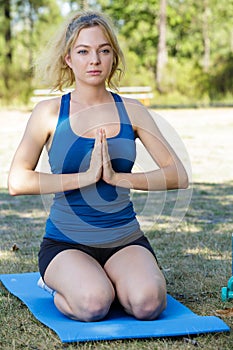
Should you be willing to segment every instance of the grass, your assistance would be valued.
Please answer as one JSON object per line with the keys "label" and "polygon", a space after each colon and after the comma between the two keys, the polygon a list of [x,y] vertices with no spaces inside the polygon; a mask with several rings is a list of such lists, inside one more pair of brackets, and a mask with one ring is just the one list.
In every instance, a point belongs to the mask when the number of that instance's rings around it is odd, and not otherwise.
{"label": "grass", "polygon": [[[232,153],[229,147],[229,139],[228,135],[232,134],[233,124],[230,119],[223,117],[224,111],[219,119],[212,114],[209,123],[210,133],[206,139],[206,127],[200,128],[208,118],[198,116],[192,119],[193,125],[190,129],[190,120],[185,124],[181,113],[177,119],[176,111],[167,117],[177,126],[188,149],[193,167],[194,177],[192,199],[185,217],[172,228],[170,217],[171,211],[171,205],[176,197],[176,191],[169,192],[163,211],[155,223],[153,211],[139,216],[143,226],[155,249],[159,261],[167,280],[167,287],[169,293],[199,315],[215,315],[216,310],[232,306],[232,302],[221,302],[221,287],[226,286],[228,279],[231,275],[231,235],[233,231],[233,189],[232,172],[228,163]],[[56,349],[108,350],[112,349],[121,350],[192,349],[196,347],[209,350],[217,349],[222,350],[233,349],[233,332],[200,335],[195,337],[185,337],[158,339],[91,342],[75,344],[62,344],[57,336],[49,329],[37,321],[20,301],[12,295],[0,284],[0,348],[5,350],[20,349],[47,349],[51,350]],[[37,254],[44,231],[44,225],[47,214],[43,206],[40,196],[24,196],[13,198],[8,195],[6,188],[2,186],[0,190],[0,233],[1,237],[0,246],[0,273],[15,273],[33,271],[37,271]],[[134,193],[135,208],[140,212],[147,198],[144,193]],[[233,317],[223,317],[224,321],[232,328]],[[221,145],[213,151],[213,144],[221,139]],[[5,155],[7,147],[4,147],[4,159],[11,159]],[[214,173],[209,174],[207,169],[215,169]],[[153,205],[154,207],[157,199],[155,195]],[[203,112],[195,110],[197,114]]]}

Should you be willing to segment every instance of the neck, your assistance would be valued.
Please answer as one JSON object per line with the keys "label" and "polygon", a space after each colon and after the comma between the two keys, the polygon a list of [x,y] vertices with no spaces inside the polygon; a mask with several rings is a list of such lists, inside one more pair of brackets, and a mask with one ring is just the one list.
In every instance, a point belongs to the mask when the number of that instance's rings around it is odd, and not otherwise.
{"label": "neck", "polygon": [[75,90],[72,92],[71,97],[71,102],[79,104],[83,106],[92,106],[98,104],[110,102],[111,96],[109,92],[107,91],[105,87],[104,88],[96,87],[91,87],[83,89],[79,86],[76,86]]}

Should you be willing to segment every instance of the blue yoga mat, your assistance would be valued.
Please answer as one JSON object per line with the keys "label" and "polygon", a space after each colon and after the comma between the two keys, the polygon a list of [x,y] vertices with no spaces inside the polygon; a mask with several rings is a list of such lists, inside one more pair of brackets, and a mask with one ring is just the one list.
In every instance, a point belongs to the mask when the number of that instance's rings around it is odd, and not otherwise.
{"label": "blue yoga mat", "polygon": [[7,289],[25,303],[34,316],[42,323],[50,328],[57,333],[62,342],[79,342],[101,340],[144,338],[180,336],[197,334],[215,332],[225,332],[231,330],[220,318],[213,316],[198,316],[171,296],[167,295],[168,304],[166,309],[157,320],[151,321],[140,321],[131,316],[127,315],[120,306],[113,306],[106,318],[101,321],[95,322],[81,322],[72,320],[66,317],[59,312],[54,305],[52,296],[42,289],[37,286],[37,282],[40,276],[37,272],[34,273],[10,274],[0,275],[0,279]]}

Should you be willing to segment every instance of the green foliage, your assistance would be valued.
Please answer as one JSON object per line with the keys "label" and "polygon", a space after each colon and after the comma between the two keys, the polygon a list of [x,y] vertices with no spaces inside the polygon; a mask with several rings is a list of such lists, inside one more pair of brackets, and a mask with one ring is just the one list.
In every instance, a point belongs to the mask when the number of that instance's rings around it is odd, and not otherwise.
{"label": "green foliage", "polygon": [[121,44],[121,47],[124,53],[126,62],[126,70],[125,74],[122,78],[120,84],[122,86],[150,86],[153,88],[155,88],[153,71],[149,70],[145,65],[143,65],[140,57],[137,53],[131,50],[130,50],[128,42],[123,36],[119,36],[119,40]]}
{"label": "green foliage", "polygon": [[216,59],[215,64],[215,69],[210,77],[209,82],[210,80],[210,95],[215,99],[217,99],[223,95],[225,95],[229,94],[233,95],[233,53],[229,54],[229,55],[224,57],[220,56]]}
{"label": "green foliage", "polygon": [[[1,85],[0,99],[4,104],[20,103],[27,103],[31,94],[33,87],[33,72],[32,68],[35,56],[40,46],[44,44],[45,40],[51,32],[54,26],[62,17],[58,6],[56,0],[44,1],[46,0],[11,0],[10,4],[11,22],[11,36],[12,58],[11,63],[6,58],[6,51],[5,47],[6,41],[4,35],[0,35],[0,48],[3,48],[0,53],[0,73],[3,78]],[[0,11],[0,29],[4,28],[7,19],[3,17],[4,11]],[[4,4],[0,1],[0,9],[4,9]]]}
{"label": "green foliage", "polygon": [[[12,100],[26,102],[36,84],[33,78],[32,66],[36,57],[65,15],[63,8],[75,10],[89,6],[90,8],[102,10],[111,16],[116,26],[122,47],[125,53],[127,65],[127,72],[120,85],[149,85],[156,91],[157,50],[159,34],[158,29],[160,0],[139,0],[135,3],[130,0],[88,0],[84,1],[66,0],[0,0],[0,72],[2,79],[0,83],[0,100],[12,103]],[[179,103],[183,101],[198,101],[207,102],[223,100],[232,95],[232,54],[233,50],[232,37],[233,17],[229,15],[233,12],[233,0],[206,0],[206,3],[201,0],[167,0],[166,48],[168,55],[168,62],[163,72],[162,87],[163,94],[159,98],[169,101],[171,96]],[[6,4],[10,4],[10,19],[11,36],[10,40],[6,41],[6,27],[10,20],[6,18],[5,11]],[[204,67],[204,57],[206,53],[205,40],[209,43],[208,67]],[[207,30],[204,34],[204,25]]]}

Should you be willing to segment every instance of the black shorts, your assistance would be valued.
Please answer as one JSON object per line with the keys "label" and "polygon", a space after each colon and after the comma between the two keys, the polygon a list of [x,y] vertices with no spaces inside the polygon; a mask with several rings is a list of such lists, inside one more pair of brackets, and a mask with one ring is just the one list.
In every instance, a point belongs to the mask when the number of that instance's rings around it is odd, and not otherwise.
{"label": "black shorts", "polygon": [[43,279],[47,267],[54,257],[61,252],[65,250],[72,249],[76,249],[80,251],[84,252],[92,257],[98,261],[103,268],[108,259],[118,251],[125,247],[133,245],[138,245],[144,247],[150,251],[153,255],[157,262],[156,256],[147,238],[143,235],[135,240],[131,242],[124,245],[108,248],[93,247],[81,244],[76,243],[72,243],[62,242],[46,238],[44,238],[41,244],[39,254],[38,253],[39,261],[39,270]]}

